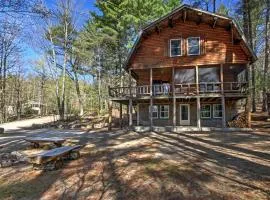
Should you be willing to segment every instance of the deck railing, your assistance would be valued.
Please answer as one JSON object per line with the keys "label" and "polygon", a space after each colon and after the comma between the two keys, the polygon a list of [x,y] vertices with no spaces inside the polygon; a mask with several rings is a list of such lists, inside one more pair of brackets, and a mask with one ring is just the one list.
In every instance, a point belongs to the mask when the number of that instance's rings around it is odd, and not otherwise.
{"label": "deck railing", "polygon": [[[223,93],[240,94],[246,94],[248,90],[248,86],[247,82],[206,82],[202,82],[198,84],[194,83],[175,84],[174,88],[176,96],[182,95],[186,95],[190,96],[211,93],[215,93],[217,94],[222,93],[222,85],[223,87]],[[127,97],[137,97],[150,96],[151,92],[151,88],[150,85],[140,85],[142,86],[130,87],[132,88],[126,87],[117,87],[109,88],[109,95],[116,98]],[[154,84],[152,87],[152,96],[172,96],[173,88],[171,84]]]}

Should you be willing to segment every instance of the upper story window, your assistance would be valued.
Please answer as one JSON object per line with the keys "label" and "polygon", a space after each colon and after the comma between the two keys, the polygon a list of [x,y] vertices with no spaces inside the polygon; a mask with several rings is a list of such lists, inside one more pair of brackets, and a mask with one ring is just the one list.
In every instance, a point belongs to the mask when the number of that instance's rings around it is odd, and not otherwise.
{"label": "upper story window", "polygon": [[187,40],[187,54],[190,55],[200,55],[200,37],[189,37]]}
{"label": "upper story window", "polygon": [[170,42],[170,57],[181,56],[182,54],[182,47],[181,49],[182,45],[182,40],[180,39],[171,39]]}

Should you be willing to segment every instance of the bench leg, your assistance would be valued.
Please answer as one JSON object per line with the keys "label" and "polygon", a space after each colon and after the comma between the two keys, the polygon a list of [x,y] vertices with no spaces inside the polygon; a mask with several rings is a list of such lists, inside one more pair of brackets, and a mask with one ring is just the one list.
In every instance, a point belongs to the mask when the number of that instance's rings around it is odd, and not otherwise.
{"label": "bench leg", "polygon": [[32,143],[31,147],[32,146],[34,148],[39,148],[40,147],[39,143]]}
{"label": "bench leg", "polygon": [[57,160],[56,160],[54,164],[54,169],[57,170],[61,168],[62,168],[63,164],[63,160],[61,159]]}
{"label": "bench leg", "polygon": [[53,144],[57,147],[61,147],[63,145],[60,143],[55,143]]}
{"label": "bench leg", "polygon": [[71,153],[70,151],[69,158],[73,160],[74,160],[79,158],[80,156],[80,152],[78,151],[72,151]]}
{"label": "bench leg", "polygon": [[63,164],[63,160],[61,159],[56,159],[58,160],[54,160],[46,163],[38,164],[33,163],[33,169],[38,170],[46,170],[44,171],[51,170],[57,170],[61,168],[62,168]]}
{"label": "bench leg", "polygon": [[41,170],[43,168],[41,164],[37,164],[33,163],[33,166],[32,166],[34,170]]}

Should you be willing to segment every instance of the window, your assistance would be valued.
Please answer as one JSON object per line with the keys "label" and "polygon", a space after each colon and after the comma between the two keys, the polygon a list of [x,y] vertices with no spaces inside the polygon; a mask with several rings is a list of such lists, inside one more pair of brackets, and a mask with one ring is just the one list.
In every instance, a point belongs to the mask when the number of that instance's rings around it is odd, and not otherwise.
{"label": "window", "polygon": [[201,118],[211,118],[211,105],[205,105],[207,104],[201,106]]}
{"label": "window", "polygon": [[169,105],[161,105],[160,108],[160,118],[163,119],[168,119],[169,117]]}
{"label": "window", "polygon": [[170,42],[170,57],[179,56],[183,55],[182,54],[182,50],[181,45],[182,47],[182,43],[181,39],[171,39]]}
{"label": "window", "polygon": [[222,118],[222,105],[220,104],[214,104],[213,107],[213,117],[216,118]]}
{"label": "window", "polygon": [[198,37],[191,37],[187,39],[187,51],[188,55],[200,55],[200,38]]}
{"label": "window", "polygon": [[[157,105],[153,105],[152,108],[152,117],[153,119],[157,119],[158,117],[158,106]],[[149,113],[151,113],[151,106],[149,106]]]}

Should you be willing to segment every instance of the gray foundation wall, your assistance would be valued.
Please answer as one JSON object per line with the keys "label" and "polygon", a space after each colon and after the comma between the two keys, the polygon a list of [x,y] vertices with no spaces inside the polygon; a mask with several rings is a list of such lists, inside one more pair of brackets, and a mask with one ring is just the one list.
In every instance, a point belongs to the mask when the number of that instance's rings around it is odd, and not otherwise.
{"label": "gray foundation wall", "polygon": [[[182,103],[177,102],[176,105],[176,125],[180,127],[180,104],[189,104],[190,106],[190,126],[197,126],[197,102],[195,101],[196,102]],[[202,100],[201,104],[211,104],[211,114],[211,118],[207,119],[202,119],[201,117],[201,126],[206,127],[222,127],[222,118],[213,118],[213,106],[212,104],[218,104],[221,102],[203,102]],[[169,119],[153,119],[153,126],[172,126],[173,124],[173,104],[170,102],[166,103],[155,103],[152,105],[169,105]],[[149,103],[143,103],[139,104],[139,125],[145,126],[149,126],[150,124],[149,111]],[[237,106],[237,102],[235,101],[225,101],[226,122],[232,120],[233,117],[238,113]]]}

